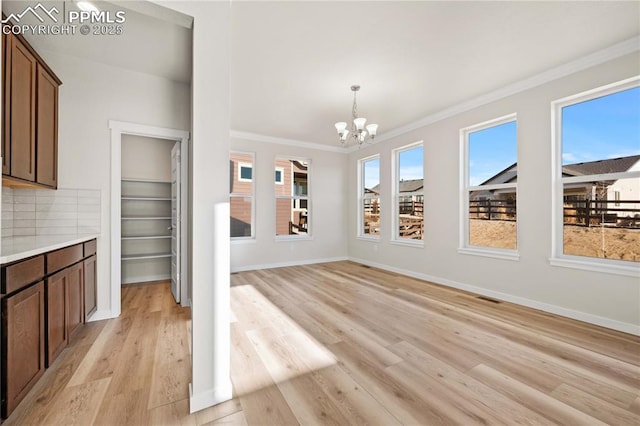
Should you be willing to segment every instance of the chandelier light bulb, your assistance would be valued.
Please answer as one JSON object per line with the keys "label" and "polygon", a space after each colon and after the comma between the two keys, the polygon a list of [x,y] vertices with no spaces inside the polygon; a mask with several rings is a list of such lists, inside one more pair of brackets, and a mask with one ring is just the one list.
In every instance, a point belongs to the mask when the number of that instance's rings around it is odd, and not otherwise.
{"label": "chandelier light bulb", "polygon": [[355,125],[357,130],[359,131],[364,130],[366,121],[366,118],[362,118],[362,117],[360,118],[355,118],[353,121],[354,125]]}
{"label": "chandelier light bulb", "polygon": [[346,141],[347,138],[350,132],[348,132],[350,131],[345,129],[341,135],[340,138],[342,141]]}
{"label": "chandelier light bulb", "polygon": [[347,123],[345,122],[336,122],[335,125],[336,129],[339,134],[342,134],[345,130],[347,126]]}
{"label": "chandelier light bulb", "polygon": [[377,132],[378,124],[372,124],[374,123],[367,125],[366,128],[369,133],[372,139],[375,136]]}
{"label": "chandelier light bulb", "polygon": [[360,142],[364,142],[366,138],[367,134],[367,132],[366,131],[362,131],[359,135],[359,140]]}

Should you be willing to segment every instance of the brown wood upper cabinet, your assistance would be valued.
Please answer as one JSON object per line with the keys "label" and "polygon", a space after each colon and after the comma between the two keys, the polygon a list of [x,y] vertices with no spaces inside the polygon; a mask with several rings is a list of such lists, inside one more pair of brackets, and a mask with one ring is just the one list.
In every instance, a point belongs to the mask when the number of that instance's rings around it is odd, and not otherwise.
{"label": "brown wood upper cabinet", "polygon": [[3,103],[2,160],[3,184],[22,186],[35,186],[57,188],[58,88],[61,82],[31,46],[20,36],[2,33],[3,60]]}

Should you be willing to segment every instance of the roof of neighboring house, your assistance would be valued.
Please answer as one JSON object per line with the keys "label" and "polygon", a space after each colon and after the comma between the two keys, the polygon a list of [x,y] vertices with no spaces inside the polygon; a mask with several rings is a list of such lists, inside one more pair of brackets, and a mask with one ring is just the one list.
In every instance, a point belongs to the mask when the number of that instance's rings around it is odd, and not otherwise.
{"label": "roof of neighboring house", "polygon": [[504,169],[492,177],[481,183],[480,185],[486,185],[501,184],[506,183],[517,182],[517,163],[513,163],[513,164]]}
{"label": "roof of neighboring house", "polygon": [[627,171],[640,160],[640,155],[636,155],[632,156],[622,157],[611,159],[601,160],[589,162],[584,162],[566,165],[563,166],[563,174],[571,176],[575,176],[599,174],[623,172]]}
{"label": "roof of neighboring house", "polygon": [[[412,179],[410,180],[403,180],[399,182],[399,192],[402,193],[413,192],[418,191],[422,189],[424,185],[424,179]],[[370,189],[373,193],[379,193],[380,189],[379,190],[379,184]]]}
{"label": "roof of neighboring house", "polygon": [[[564,176],[577,176],[603,174],[611,173],[626,172],[640,160],[640,155],[621,157],[612,159],[600,160],[589,162],[584,162],[565,165],[561,168]],[[514,163],[480,184],[480,186],[487,185],[517,182],[517,163]]]}

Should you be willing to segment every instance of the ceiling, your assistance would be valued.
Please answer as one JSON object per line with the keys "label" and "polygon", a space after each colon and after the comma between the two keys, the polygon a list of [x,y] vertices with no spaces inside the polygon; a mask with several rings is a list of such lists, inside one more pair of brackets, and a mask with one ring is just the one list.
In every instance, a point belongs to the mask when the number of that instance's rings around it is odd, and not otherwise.
{"label": "ceiling", "polygon": [[[358,95],[359,114],[380,125],[379,135],[447,108],[640,35],[640,2],[479,2],[400,2],[396,1],[352,2],[319,1],[251,2],[234,0],[231,4],[231,128],[237,131],[337,146],[334,122],[350,120],[352,97],[349,87],[354,83],[363,86]],[[184,16],[176,17],[154,3],[136,1],[94,2],[103,10],[128,9],[123,37],[32,37],[33,46],[188,83],[191,73],[191,34]],[[3,1],[4,13],[24,8],[24,3]],[[65,7],[75,7],[71,1],[65,1]]]}
{"label": "ceiling", "polygon": [[[121,2],[90,1],[102,11],[110,12],[113,17],[117,11],[124,9],[126,20],[122,25],[122,35],[81,35],[78,28],[73,36],[24,35],[37,51],[53,51],[117,67],[154,75],[180,82],[189,83],[191,79],[191,30],[182,26],[186,23],[177,12],[167,13],[155,13],[168,10],[149,3],[137,1]],[[20,13],[26,6],[36,4],[40,1],[49,8],[56,7],[60,12],[59,16],[68,16],[66,12],[78,9],[75,1],[48,1],[36,0],[20,1],[2,0],[2,10],[7,16],[11,13]],[[34,16],[26,15],[19,24],[40,24]]]}

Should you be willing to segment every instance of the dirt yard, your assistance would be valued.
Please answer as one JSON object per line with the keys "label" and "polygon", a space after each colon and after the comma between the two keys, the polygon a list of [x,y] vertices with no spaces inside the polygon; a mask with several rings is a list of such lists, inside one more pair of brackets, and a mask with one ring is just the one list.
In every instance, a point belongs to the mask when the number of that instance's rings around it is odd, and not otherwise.
{"label": "dirt yard", "polygon": [[[565,225],[564,230],[564,253],[566,254],[640,262],[640,229],[608,228],[593,227],[589,228],[579,226]],[[500,248],[516,248],[516,223],[511,221],[487,220],[472,220],[470,222],[470,245]],[[603,234],[604,236],[604,252],[603,249]]]}

